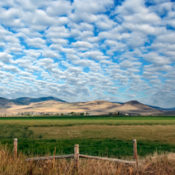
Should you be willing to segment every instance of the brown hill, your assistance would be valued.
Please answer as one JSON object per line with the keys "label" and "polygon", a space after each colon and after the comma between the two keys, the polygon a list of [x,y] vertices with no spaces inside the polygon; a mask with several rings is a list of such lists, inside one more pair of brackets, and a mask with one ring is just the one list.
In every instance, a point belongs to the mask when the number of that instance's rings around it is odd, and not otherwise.
{"label": "brown hill", "polygon": [[[130,101],[123,104],[118,103],[114,103],[107,101],[99,101],[101,100],[95,101],[84,102],[70,103],[52,100],[47,100],[39,102],[34,102],[27,105],[16,104],[11,102],[6,103],[6,106],[1,105],[0,110],[0,115],[19,115],[24,114],[22,115],[29,114],[33,115],[44,114],[58,114],[79,113],[85,113],[91,115],[99,115],[112,114],[133,115],[159,115],[163,113],[161,111],[148,106],[141,103],[137,101]],[[8,103],[8,108],[7,106]]]}
{"label": "brown hill", "polygon": [[141,103],[137,101],[131,101],[127,102],[121,105],[118,109],[120,111],[122,111],[131,115],[160,115],[162,112],[159,110],[155,109],[151,107]]}

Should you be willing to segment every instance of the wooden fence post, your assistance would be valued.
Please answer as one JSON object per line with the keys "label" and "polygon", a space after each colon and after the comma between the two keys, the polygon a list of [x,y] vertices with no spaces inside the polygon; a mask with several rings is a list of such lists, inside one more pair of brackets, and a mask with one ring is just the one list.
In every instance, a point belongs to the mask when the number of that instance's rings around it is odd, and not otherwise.
{"label": "wooden fence post", "polygon": [[136,166],[138,169],[138,159],[137,146],[137,140],[135,139],[133,139],[133,155],[136,162]]}
{"label": "wooden fence post", "polygon": [[18,139],[16,138],[14,138],[14,150],[13,148],[14,154],[14,158],[17,158],[18,150]]}
{"label": "wooden fence post", "polygon": [[74,147],[74,156],[75,168],[76,172],[78,172],[79,166],[79,144],[75,144]]}

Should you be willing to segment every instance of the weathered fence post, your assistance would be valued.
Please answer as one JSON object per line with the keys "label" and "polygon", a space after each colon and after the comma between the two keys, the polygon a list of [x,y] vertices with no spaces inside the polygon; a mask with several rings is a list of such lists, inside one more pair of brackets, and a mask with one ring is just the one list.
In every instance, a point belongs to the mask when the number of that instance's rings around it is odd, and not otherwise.
{"label": "weathered fence post", "polygon": [[55,160],[56,150],[56,146],[54,149],[53,155],[53,159],[52,164],[53,162],[53,167],[55,167]]}
{"label": "weathered fence post", "polygon": [[75,169],[78,173],[79,165],[79,144],[75,144],[74,147],[74,159],[75,165]]}
{"label": "weathered fence post", "polygon": [[14,138],[14,149],[13,147],[14,154],[14,158],[17,158],[18,150],[18,139],[16,138]]}
{"label": "weathered fence post", "polygon": [[137,146],[137,140],[135,139],[133,139],[133,155],[136,162],[136,166],[138,169],[138,159]]}

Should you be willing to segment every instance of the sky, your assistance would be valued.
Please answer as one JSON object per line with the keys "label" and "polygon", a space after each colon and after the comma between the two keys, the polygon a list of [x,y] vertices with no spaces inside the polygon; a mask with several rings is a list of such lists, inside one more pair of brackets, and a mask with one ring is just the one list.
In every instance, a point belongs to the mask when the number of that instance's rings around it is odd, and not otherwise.
{"label": "sky", "polygon": [[0,0],[0,97],[10,98],[52,96],[71,102],[98,100],[105,100],[119,102],[124,102],[132,100],[137,100],[145,104],[153,105],[167,108],[171,107],[175,107],[175,1],[167,0],[71,0]]}

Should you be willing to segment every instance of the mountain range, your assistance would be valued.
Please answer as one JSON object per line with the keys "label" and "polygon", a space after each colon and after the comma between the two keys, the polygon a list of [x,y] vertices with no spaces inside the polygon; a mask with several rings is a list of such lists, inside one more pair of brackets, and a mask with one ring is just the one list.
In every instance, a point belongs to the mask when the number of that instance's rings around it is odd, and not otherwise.
{"label": "mountain range", "polygon": [[0,97],[0,107],[4,107],[8,105],[9,103],[13,103],[17,105],[29,105],[31,103],[42,102],[51,100],[56,101],[62,102],[66,102],[66,101],[50,96],[48,97],[32,98],[28,97],[24,97],[13,99],[8,99]]}
{"label": "mountain range", "polygon": [[108,114],[113,115],[111,114],[124,115],[155,115],[153,116],[160,115],[175,115],[175,111],[172,107],[172,109],[166,109],[158,107],[146,105],[134,100],[125,103],[115,102],[103,101],[101,100],[85,102],[76,102],[70,103],[55,97],[49,96],[51,97],[44,97],[36,98],[24,97],[13,99],[8,99],[0,97],[0,116],[12,116],[29,114],[32,115],[42,115],[47,114],[51,115],[60,114],[73,114],[77,113],[80,114],[85,113],[89,115],[104,115]]}

